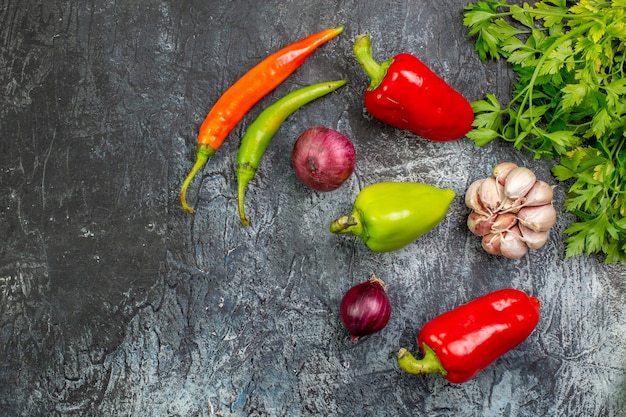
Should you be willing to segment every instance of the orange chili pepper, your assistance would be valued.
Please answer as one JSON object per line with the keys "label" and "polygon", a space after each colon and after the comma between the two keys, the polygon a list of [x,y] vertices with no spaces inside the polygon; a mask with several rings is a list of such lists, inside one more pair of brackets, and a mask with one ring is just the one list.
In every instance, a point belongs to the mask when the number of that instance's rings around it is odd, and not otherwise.
{"label": "orange chili pepper", "polygon": [[270,55],[250,70],[231,86],[216,102],[201,125],[198,137],[196,161],[183,183],[181,188],[180,195],[181,204],[184,210],[192,214],[196,212],[186,203],[186,190],[197,173],[214,154],[234,127],[257,102],[280,84],[302,64],[318,47],[332,39],[343,31],[343,27],[338,27],[325,30],[302,39]]}

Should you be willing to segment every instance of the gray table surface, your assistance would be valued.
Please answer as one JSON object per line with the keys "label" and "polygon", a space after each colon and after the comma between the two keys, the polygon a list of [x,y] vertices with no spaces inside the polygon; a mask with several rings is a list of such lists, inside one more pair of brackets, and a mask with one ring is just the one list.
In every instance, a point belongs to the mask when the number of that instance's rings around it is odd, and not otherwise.
{"label": "gray table surface", "polygon": [[[433,143],[374,121],[363,112],[362,92],[368,80],[351,53],[354,36],[370,32],[379,61],[401,52],[412,52],[472,101],[491,91],[506,99],[513,77],[505,63],[480,63],[462,24],[463,1],[205,1],[115,1],[7,0],[0,2],[0,233],[0,416],[626,416],[626,268],[622,265],[607,266],[597,257],[564,258],[563,238],[571,217],[561,214],[547,245],[518,261],[488,256],[466,226],[465,188],[474,180],[488,175],[494,165],[507,159],[534,169],[540,178],[552,184],[550,165],[499,142],[479,149],[466,139],[446,144]],[[542,299],[542,316],[535,333],[468,383],[453,386],[439,375],[411,376],[399,371],[393,355],[401,345],[417,352],[415,335],[426,320],[484,293],[512,285]],[[360,188],[381,180],[418,181],[453,189],[458,193],[446,218],[437,228],[403,250],[381,254],[370,252],[357,238],[329,234],[328,222],[348,212]],[[219,95],[248,69],[278,48],[324,28],[345,25],[344,33],[314,53],[296,73],[260,103],[242,120],[188,191],[197,212],[195,216],[183,212],[178,201],[180,183],[192,164],[198,127]],[[247,207],[253,224],[244,228],[237,218],[234,164],[241,135],[263,107],[297,86],[340,78],[348,79],[348,86],[298,111],[280,128],[248,190]],[[306,128],[319,125],[335,128],[353,139],[359,157],[355,173],[337,192],[317,193],[303,187],[293,173],[289,158],[294,139]],[[374,273],[386,281],[394,312],[386,329],[353,345],[338,318],[338,304],[345,290]],[[557,185],[554,204],[561,210],[567,186]]]}

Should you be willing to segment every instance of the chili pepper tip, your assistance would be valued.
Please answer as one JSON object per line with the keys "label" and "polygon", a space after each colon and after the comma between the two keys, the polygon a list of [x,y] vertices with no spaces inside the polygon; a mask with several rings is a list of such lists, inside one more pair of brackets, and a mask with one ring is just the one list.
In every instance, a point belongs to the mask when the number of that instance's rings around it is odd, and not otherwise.
{"label": "chili pepper tip", "polygon": [[532,304],[536,306],[536,308],[540,308],[541,306],[541,302],[539,298],[535,297],[530,297]]}
{"label": "chili pepper tip", "polygon": [[181,187],[180,196],[181,205],[185,211],[191,214],[195,214],[195,210],[190,207],[187,203],[186,199],[186,195],[187,189],[191,182],[195,176],[206,163],[211,156],[215,153],[215,149],[203,144],[198,144],[197,149],[196,156],[196,160],[192,168],[187,176],[184,181]]}
{"label": "chili pepper tip", "polygon": [[252,168],[248,165],[240,165],[237,167],[238,181],[238,210],[240,218],[242,225],[247,226],[250,224],[250,219],[246,216],[245,211],[244,202],[245,190],[248,183],[254,175],[256,170]]}

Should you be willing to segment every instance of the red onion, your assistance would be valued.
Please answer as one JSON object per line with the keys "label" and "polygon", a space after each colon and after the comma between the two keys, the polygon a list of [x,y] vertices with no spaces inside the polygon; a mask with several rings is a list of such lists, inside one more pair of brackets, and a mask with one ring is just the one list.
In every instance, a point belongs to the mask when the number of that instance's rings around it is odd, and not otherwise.
{"label": "red onion", "polygon": [[361,337],[375,333],[383,329],[389,321],[391,310],[390,302],[385,291],[385,285],[382,280],[374,276],[368,280],[356,285],[349,289],[342,298],[340,305],[340,317],[341,321],[352,337],[351,336],[352,343],[357,343]]}
{"label": "red onion", "polygon": [[292,163],[296,176],[308,187],[314,190],[323,192],[335,190],[353,173],[356,163],[356,153],[352,142],[344,135],[334,130],[324,127],[313,127],[304,131],[295,142],[292,154]]}

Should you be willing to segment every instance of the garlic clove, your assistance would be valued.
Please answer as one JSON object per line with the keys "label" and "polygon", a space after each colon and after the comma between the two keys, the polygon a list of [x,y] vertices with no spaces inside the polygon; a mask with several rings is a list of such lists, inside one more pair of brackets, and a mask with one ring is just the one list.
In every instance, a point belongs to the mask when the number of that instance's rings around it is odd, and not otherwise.
{"label": "garlic clove", "polygon": [[549,237],[549,231],[535,231],[527,227],[522,224],[519,224],[519,228],[523,239],[527,246],[531,249],[538,249],[545,245]]}
{"label": "garlic clove", "polygon": [[528,228],[538,232],[547,231],[556,223],[556,218],[557,214],[555,209],[551,203],[540,206],[530,206],[522,208],[517,214],[518,220],[520,223]]}
{"label": "garlic clove", "polygon": [[524,197],[534,185],[536,181],[536,176],[533,171],[525,167],[517,167],[510,172],[506,178],[504,186],[504,191],[506,196],[512,199],[518,199]]}
{"label": "garlic clove", "polygon": [[511,162],[502,162],[495,166],[492,171],[492,176],[496,179],[498,183],[504,185],[507,177],[511,171],[518,167],[515,163]]}
{"label": "garlic clove", "polygon": [[483,236],[481,243],[482,248],[488,253],[492,255],[501,255],[500,244],[500,238],[499,234],[495,233],[490,233]]}
{"label": "garlic clove", "polygon": [[484,179],[480,186],[479,191],[479,196],[480,200],[484,206],[486,208],[492,212],[498,210],[500,206],[501,202],[501,196],[495,178],[489,177]]}
{"label": "garlic clove", "polygon": [[510,229],[517,224],[517,217],[515,213],[501,213],[496,216],[491,226],[491,229],[496,232],[504,231]]}
{"label": "garlic clove", "polygon": [[506,195],[505,194],[504,185],[500,183],[496,180],[495,182],[500,202],[497,209],[498,211],[502,210],[502,206],[503,204],[507,199]]}
{"label": "garlic clove", "polygon": [[508,213],[517,213],[523,207],[522,203],[523,199],[513,199],[506,197],[502,201],[501,205],[500,210],[501,213],[505,212]]}
{"label": "garlic clove", "polygon": [[537,180],[533,186],[525,196],[523,206],[539,206],[551,203],[553,200],[554,193],[553,191],[553,187],[541,180]]}
{"label": "garlic clove", "polygon": [[472,212],[468,217],[467,221],[467,225],[470,231],[474,234],[478,236],[482,236],[490,232],[492,228],[494,216],[482,214],[476,212]]}
{"label": "garlic clove", "polygon": [[468,188],[465,195],[465,203],[467,207],[478,213],[483,214],[488,214],[488,210],[485,208],[480,199],[479,194],[480,187],[484,179],[480,179],[473,182]]}
{"label": "garlic clove", "polygon": [[529,248],[523,240],[519,228],[516,226],[511,229],[500,234],[500,250],[502,255],[510,259],[518,259],[522,257],[527,253]]}

